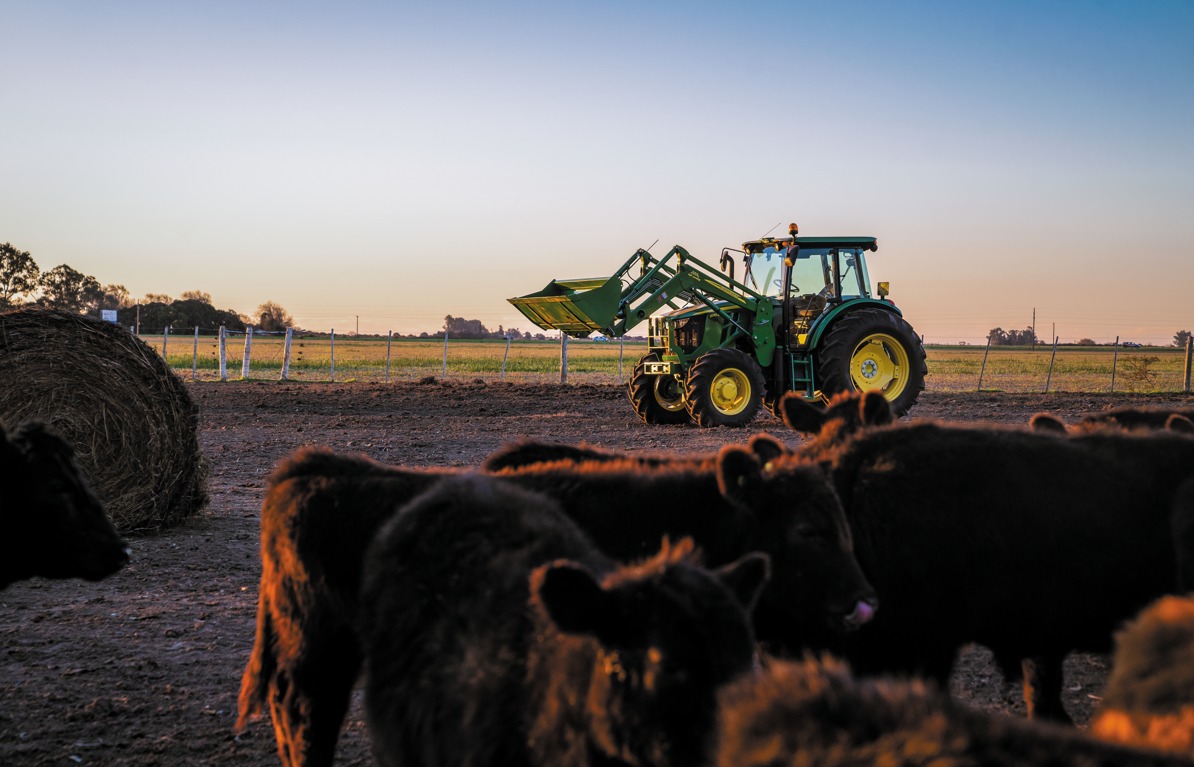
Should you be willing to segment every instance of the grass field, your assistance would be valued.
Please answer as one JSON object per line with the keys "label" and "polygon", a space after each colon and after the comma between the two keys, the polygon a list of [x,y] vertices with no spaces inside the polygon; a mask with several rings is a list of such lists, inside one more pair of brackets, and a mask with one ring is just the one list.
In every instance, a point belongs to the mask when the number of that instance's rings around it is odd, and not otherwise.
{"label": "grass field", "polygon": [[[979,391],[993,391],[1026,392],[1048,391],[1105,392],[1113,391],[1132,392],[1171,392],[1185,390],[1185,349],[1156,347],[1114,350],[1109,347],[1059,347],[1054,358],[1051,347],[991,347],[984,364],[984,346],[931,346],[926,349],[929,373],[925,387],[931,391]],[[394,339],[389,346],[390,361],[387,375],[387,341],[383,338],[336,338],[334,346],[326,335],[293,339],[288,379],[294,381],[342,381],[395,382],[435,378],[551,382],[560,381],[561,342],[517,340],[508,344],[503,340],[450,340],[445,351],[443,339]],[[647,350],[645,341],[603,342],[569,340],[567,383],[616,383],[628,380],[635,361]],[[186,380],[214,381],[220,378],[218,341],[212,337],[170,336],[165,345],[165,357],[173,369]],[[248,376],[249,380],[280,380],[285,344],[280,336],[253,336]],[[225,347],[227,379],[236,381],[244,377],[245,337],[230,335]],[[164,341],[161,335],[141,337],[152,348],[162,354]]]}

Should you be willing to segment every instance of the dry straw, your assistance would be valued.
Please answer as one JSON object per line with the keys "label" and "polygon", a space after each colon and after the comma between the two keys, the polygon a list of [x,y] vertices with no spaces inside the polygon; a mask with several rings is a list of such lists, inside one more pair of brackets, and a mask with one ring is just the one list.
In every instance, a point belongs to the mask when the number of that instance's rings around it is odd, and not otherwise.
{"label": "dry straw", "polygon": [[78,461],[116,526],[124,532],[147,532],[169,527],[199,511],[207,503],[206,480],[209,465],[198,446],[198,410],[185,386],[153,350],[122,327],[65,312],[39,308],[22,308],[0,312],[0,422],[11,426],[35,418],[49,423],[75,446]]}

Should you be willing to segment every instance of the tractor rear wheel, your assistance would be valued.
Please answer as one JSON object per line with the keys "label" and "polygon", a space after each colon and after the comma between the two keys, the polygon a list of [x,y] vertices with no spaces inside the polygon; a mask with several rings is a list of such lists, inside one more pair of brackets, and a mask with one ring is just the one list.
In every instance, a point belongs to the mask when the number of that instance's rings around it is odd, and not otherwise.
{"label": "tractor rear wheel", "polygon": [[658,361],[658,354],[649,353],[641,358],[635,366],[629,385],[629,398],[635,413],[647,424],[683,424],[689,422],[689,416],[685,407],[683,386],[672,376],[646,375],[644,371],[644,363]]}
{"label": "tractor rear wheel", "polygon": [[816,351],[816,371],[821,391],[828,397],[843,391],[880,391],[888,401],[895,416],[903,416],[916,404],[927,373],[923,345],[911,326],[900,315],[875,307],[859,308],[839,318],[829,330]]}
{"label": "tractor rear wheel", "polygon": [[685,397],[689,414],[701,427],[722,426],[740,427],[747,424],[756,416],[764,391],[764,378],[758,364],[748,355],[738,349],[725,348],[713,350],[701,356],[693,365],[688,376]]}

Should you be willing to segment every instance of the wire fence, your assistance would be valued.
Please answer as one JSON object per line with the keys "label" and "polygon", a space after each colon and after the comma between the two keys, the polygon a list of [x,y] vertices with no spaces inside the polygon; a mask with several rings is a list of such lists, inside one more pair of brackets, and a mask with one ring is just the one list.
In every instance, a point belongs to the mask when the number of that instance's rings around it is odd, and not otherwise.
{"label": "wire fence", "polygon": [[[183,380],[202,381],[252,380],[264,381],[400,383],[428,378],[539,383],[623,384],[629,380],[635,363],[648,350],[645,339],[582,340],[570,339],[455,339],[442,336],[415,339],[391,336],[337,336],[334,331],[324,334],[266,334],[252,332],[141,334],[141,339],[159,352]],[[1190,388],[1190,348],[1099,346],[931,346],[927,346],[927,391],[1048,392],[1188,392]]]}

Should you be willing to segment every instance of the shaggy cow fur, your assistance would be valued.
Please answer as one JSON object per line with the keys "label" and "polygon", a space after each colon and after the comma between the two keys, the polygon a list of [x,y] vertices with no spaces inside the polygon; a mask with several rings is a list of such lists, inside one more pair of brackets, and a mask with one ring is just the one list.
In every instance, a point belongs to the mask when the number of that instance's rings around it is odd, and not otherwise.
{"label": "shaggy cow fur", "polygon": [[16,581],[33,577],[101,579],[115,572],[127,562],[129,553],[126,543],[113,527],[102,506],[91,491],[74,458],[74,451],[66,441],[39,422],[28,422],[8,433],[0,426],[0,519],[4,531],[0,538],[0,589]]}
{"label": "shaggy cow fur", "polygon": [[956,651],[969,641],[987,645],[1008,675],[1024,675],[1029,714],[1066,720],[1061,702],[1062,660],[1072,650],[1107,651],[1115,628],[1154,599],[1177,588],[1181,576],[1170,519],[1184,497],[1182,487],[1194,474],[1194,440],[1163,432],[1148,434],[1109,430],[1066,436],[1023,429],[908,421],[859,431],[821,458],[841,498],[854,535],[858,558],[885,608],[842,649],[859,672],[903,671],[924,673],[941,682],[947,679]]}
{"label": "shaggy cow fur", "polygon": [[743,678],[721,690],[717,744],[713,764],[717,767],[840,767],[1022,767],[1026,765],[1050,765],[1054,767],[1138,767],[1192,764],[1178,757],[1101,742],[1070,727],[1047,723],[1032,723],[1000,715],[989,715],[956,703],[930,683],[885,678],[855,679],[844,665],[829,658],[798,663],[773,661],[764,673]]}
{"label": "shaggy cow fur", "polygon": [[443,481],[386,523],[367,557],[362,590],[361,631],[366,651],[366,708],[375,755],[382,765],[660,765],[697,765],[715,718],[716,689],[753,666],[756,652],[746,611],[766,579],[766,556],[753,554],[712,574],[696,565],[688,539],[640,564],[620,567],[599,551],[552,501],[491,477],[468,475]]}
{"label": "shaggy cow fur", "polygon": [[[533,439],[525,439],[507,443],[488,456],[480,465],[483,470],[493,472],[530,466],[535,464],[556,463],[570,464],[600,462],[634,462],[645,468],[652,468],[687,463],[715,468],[718,453],[703,453],[692,455],[679,455],[672,453],[640,453],[615,450],[593,446],[583,442],[577,445],[542,441]],[[771,435],[761,433],[752,436],[745,446],[765,462],[790,451],[783,442]]]}
{"label": "shaggy cow fur", "polygon": [[[507,480],[552,496],[603,551],[625,562],[652,554],[663,535],[694,537],[712,567],[731,562],[749,551],[761,550],[771,555],[774,572],[755,612],[756,634],[776,648],[794,647],[792,638],[836,634],[867,622],[877,603],[852,554],[853,544],[838,499],[817,468],[800,465],[777,473],[747,449],[726,447],[715,471],[683,462],[646,471],[634,462],[603,461],[590,464],[539,464],[501,473]],[[329,765],[362,657],[353,625],[358,603],[361,554],[382,524],[401,505],[454,471],[411,470],[309,447],[291,457],[272,475],[262,513],[262,568],[255,644],[241,681],[239,727],[268,703],[283,765],[317,767]]]}
{"label": "shaggy cow fur", "polygon": [[1100,708],[1091,723],[1091,731],[1095,736],[1111,741],[1156,748],[1194,757],[1194,600],[1189,596],[1166,596],[1150,606],[1116,635],[1116,650]]}

